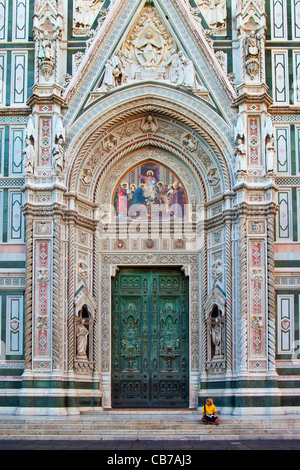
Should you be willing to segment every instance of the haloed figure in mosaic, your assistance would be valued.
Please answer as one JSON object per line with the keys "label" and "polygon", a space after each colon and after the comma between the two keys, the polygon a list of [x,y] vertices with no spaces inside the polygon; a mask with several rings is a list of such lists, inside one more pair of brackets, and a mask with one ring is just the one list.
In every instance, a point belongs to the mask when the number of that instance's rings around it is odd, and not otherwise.
{"label": "haloed figure in mosaic", "polygon": [[118,185],[114,195],[114,207],[116,216],[119,220],[124,219],[157,220],[183,220],[185,216],[185,207],[187,203],[187,197],[186,192],[182,185],[181,181],[166,168],[154,162],[149,161],[130,171],[122,180]]}

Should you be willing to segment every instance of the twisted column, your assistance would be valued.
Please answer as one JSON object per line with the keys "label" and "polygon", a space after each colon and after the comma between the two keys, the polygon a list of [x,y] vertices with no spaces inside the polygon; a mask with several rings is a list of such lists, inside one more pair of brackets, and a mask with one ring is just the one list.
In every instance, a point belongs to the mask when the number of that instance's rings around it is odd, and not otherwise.
{"label": "twisted column", "polygon": [[267,217],[267,256],[268,270],[267,275],[268,297],[268,364],[268,371],[275,371],[276,344],[275,329],[275,316],[276,318],[275,310],[275,277],[274,272],[275,272],[274,249],[274,215]]}
{"label": "twisted column", "polygon": [[227,222],[225,226],[226,252],[225,251],[226,265],[226,371],[232,371],[233,365],[232,355],[233,333],[232,329],[233,325],[232,297],[232,226],[230,222]]}
{"label": "twisted column", "polygon": [[100,373],[99,354],[100,343],[99,326],[99,319],[100,321],[99,309],[98,311],[100,305],[99,300],[99,292],[100,286],[99,281],[100,283],[99,276],[99,235],[96,229],[94,233],[93,246],[93,292],[93,296],[95,300],[97,307],[95,314],[93,330],[93,353],[94,369],[94,373]]}
{"label": "twisted column", "polygon": [[26,216],[26,240],[25,281],[25,371],[31,371],[32,367],[32,323],[33,301],[33,287],[32,285],[33,279],[33,219],[31,216]]}
{"label": "twisted column", "polygon": [[61,292],[62,286],[62,274],[61,251],[61,218],[56,216],[53,222],[53,272],[52,276],[53,282],[53,299],[52,322],[53,346],[53,370],[63,370],[63,333],[64,329],[63,324],[63,305]]}
{"label": "twisted column", "polygon": [[240,265],[239,278],[240,304],[240,311],[238,317],[238,334],[239,342],[237,346],[238,352],[239,368],[240,372],[244,372],[248,369],[247,365],[248,355],[248,307],[247,284],[247,234],[246,217],[242,216],[240,223],[240,247],[239,251]]}
{"label": "twisted column", "polygon": [[68,348],[68,370],[73,371],[76,352],[75,349],[75,329],[74,306],[75,284],[75,275],[74,271],[76,264],[75,237],[75,223],[73,219],[69,220],[68,233],[68,280],[67,284],[68,288],[68,312],[67,316],[68,326],[68,342],[67,340]]}
{"label": "twisted column", "polygon": [[207,326],[205,314],[204,305],[208,295],[207,288],[207,244],[206,237],[203,237],[203,244],[201,260],[201,288],[202,286],[201,293],[202,297],[201,308],[201,319],[202,317],[201,326],[201,373],[206,373],[208,355],[207,346]]}

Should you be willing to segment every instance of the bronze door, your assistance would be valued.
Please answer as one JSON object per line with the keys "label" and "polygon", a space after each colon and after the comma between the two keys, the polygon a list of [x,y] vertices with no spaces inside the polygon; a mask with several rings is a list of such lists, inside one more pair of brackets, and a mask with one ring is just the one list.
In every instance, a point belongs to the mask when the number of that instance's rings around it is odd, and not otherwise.
{"label": "bronze door", "polygon": [[112,407],[188,407],[188,280],[179,268],[121,268],[113,282],[112,297]]}

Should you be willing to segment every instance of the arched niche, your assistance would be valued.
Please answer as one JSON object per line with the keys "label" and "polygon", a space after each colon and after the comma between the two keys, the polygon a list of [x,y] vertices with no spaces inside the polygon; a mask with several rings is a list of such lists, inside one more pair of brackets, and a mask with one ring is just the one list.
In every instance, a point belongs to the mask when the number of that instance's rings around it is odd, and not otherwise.
{"label": "arched niche", "polygon": [[74,324],[75,328],[75,358],[74,369],[76,373],[82,374],[90,376],[93,374],[94,366],[94,353],[93,349],[95,316],[97,307],[95,302],[87,288],[83,288],[75,299],[75,320]]}

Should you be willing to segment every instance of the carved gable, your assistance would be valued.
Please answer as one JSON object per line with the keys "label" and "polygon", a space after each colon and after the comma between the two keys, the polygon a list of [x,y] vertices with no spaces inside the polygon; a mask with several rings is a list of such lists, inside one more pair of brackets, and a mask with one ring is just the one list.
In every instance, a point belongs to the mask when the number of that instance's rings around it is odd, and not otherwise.
{"label": "carved gable", "polygon": [[97,87],[88,103],[120,86],[147,80],[153,80],[162,82],[185,89],[194,93],[198,93],[207,99],[208,95],[208,91],[200,82],[193,63],[178,45],[177,42],[164,23],[162,18],[154,7],[150,6],[146,6],[142,10],[138,17],[120,43],[118,48],[112,57],[107,62],[103,73]]}
{"label": "carved gable", "polygon": [[[77,112],[81,113],[95,102],[121,88],[150,81],[192,93],[207,101],[220,113],[222,107],[232,116],[231,105],[235,95],[234,89],[213,50],[209,39],[202,26],[186,4],[159,1],[151,2],[128,0],[121,3],[112,3],[107,11],[97,14],[101,20],[96,29],[89,31],[86,51],[80,58],[75,74],[66,87],[65,96],[74,116],[76,111],[72,106],[72,100],[79,103],[78,92],[81,99],[81,111],[77,107]],[[84,87],[85,96],[81,93]]]}

